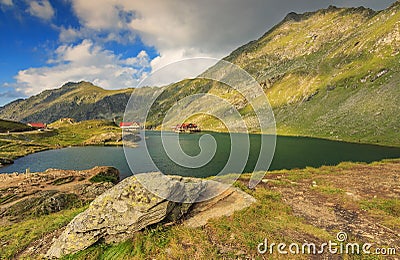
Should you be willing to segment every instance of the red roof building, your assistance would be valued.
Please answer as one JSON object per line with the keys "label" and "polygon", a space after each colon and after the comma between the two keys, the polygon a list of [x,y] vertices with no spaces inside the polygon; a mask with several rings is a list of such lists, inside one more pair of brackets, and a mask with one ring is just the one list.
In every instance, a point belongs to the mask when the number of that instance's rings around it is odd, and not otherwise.
{"label": "red roof building", "polygon": [[137,122],[120,122],[120,125],[119,123],[120,128],[127,129],[140,129],[140,124]]}
{"label": "red roof building", "polygon": [[128,127],[132,125],[132,122],[120,122],[119,126],[122,128],[123,127]]}
{"label": "red roof building", "polygon": [[42,129],[46,128],[46,125],[42,123],[38,122],[31,122],[33,123],[28,123],[27,125],[34,128]]}

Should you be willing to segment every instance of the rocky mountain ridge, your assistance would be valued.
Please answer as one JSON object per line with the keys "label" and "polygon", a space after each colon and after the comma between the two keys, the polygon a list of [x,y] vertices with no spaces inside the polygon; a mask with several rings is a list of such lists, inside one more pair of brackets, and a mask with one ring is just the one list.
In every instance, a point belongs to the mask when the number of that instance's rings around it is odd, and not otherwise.
{"label": "rocky mountain ridge", "polygon": [[125,108],[133,92],[135,93],[134,97],[137,111],[140,115],[141,106],[153,95],[156,90],[152,88],[124,89],[118,90],[106,90],[94,85],[89,82],[82,81],[80,82],[68,82],[58,89],[46,90],[39,94],[26,99],[20,99],[6,105],[0,109],[0,114],[2,118],[6,118],[10,120],[25,122],[40,122],[51,123],[62,118],[73,118],[78,121],[93,119],[106,119],[121,118],[125,110]]}

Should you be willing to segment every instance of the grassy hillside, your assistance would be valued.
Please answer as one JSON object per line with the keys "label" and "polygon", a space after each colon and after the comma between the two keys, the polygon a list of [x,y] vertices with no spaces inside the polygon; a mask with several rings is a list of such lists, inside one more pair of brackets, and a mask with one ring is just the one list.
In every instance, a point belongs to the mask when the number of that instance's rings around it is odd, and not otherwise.
{"label": "grassy hillside", "polygon": [[61,118],[72,118],[78,121],[93,119],[106,119],[110,120],[116,117],[122,117],[131,94],[134,92],[134,111],[139,114],[144,112],[140,109],[154,93],[154,88],[125,89],[117,90],[105,90],[88,82],[82,82],[74,83],[70,82],[57,89],[48,90],[24,100],[18,100],[0,108],[0,118],[9,119],[23,122],[36,121],[47,123],[53,122]]}
{"label": "grassy hillside", "polygon": [[17,122],[6,120],[4,120],[0,119],[0,133],[15,132],[28,131],[33,129],[25,124],[24,124]]}
{"label": "grassy hillside", "polygon": [[[74,255],[68,256],[63,259],[231,259],[244,258],[255,259],[280,257],[276,251],[271,255],[267,253],[263,255],[257,253],[257,246],[267,238],[269,243],[297,243],[301,245],[305,241],[319,245],[330,240],[336,242],[336,233],[346,230],[349,242],[366,243],[373,243],[373,249],[377,247],[399,247],[400,203],[392,191],[396,186],[395,182],[383,182],[396,177],[400,169],[400,160],[394,160],[369,164],[342,163],[337,166],[276,171],[267,173],[263,181],[254,190],[249,190],[246,185],[251,175],[242,175],[235,185],[256,198],[257,202],[248,208],[236,213],[232,216],[213,219],[203,228],[190,228],[179,224],[164,226],[160,224],[133,234],[131,239],[118,244],[107,245],[100,243]],[[19,223],[0,223],[0,255],[6,258],[11,258],[16,255],[28,257],[30,259],[41,259],[39,255],[47,250],[53,238],[60,234],[56,230],[65,225],[75,216],[86,208],[82,207],[39,217],[32,216]],[[338,256],[347,259],[382,259],[377,256],[359,255]],[[311,255],[289,255],[290,259],[309,259]],[[325,253],[324,258],[333,257]],[[38,251],[31,250],[36,246]]]}
{"label": "grassy hillside", "polygon": [[0,135],[0,158],[6,158],[13,159],[36,152],[45,150],[65,147],[69,146],[90,145],[122,145],[121,139],[122,137],[121,129],[115,125],[112,121],[102,120],[92,120],[77,122],[62,119],[47,126],[51,129],[42,132],[36,131],[20,133],[13,133]]}
{"label": "grassy hillside", "polygon": [[400,111],[397,101],[400,97],[400,66],[399,62],[400,38],[400,5],[398,3],[387,10],[376,13],[370,10],[361,8],[351,9],[332,8],[302,15],[291,14],[279,25],[259,39],[232,53],[226,59],[239,65],[254,75],[266,91],[276,116],[278,132],[282,134],[299,134],[354,141],[400,145],[400,138],[396,134],[400,127],[400,122],[396,116]]}
{"label": "grassy hillside", "polygon": [[[398,99],[400,100],[400,22],[400,4],[398,2],[386,10],[378,12],[363,8],[340,8],[332,7],[312,13],[300,14],[291,13],[283,21],[257,40],[241,47],[230,54],[225,60],[235,63],[250,73],[260,83],[267,95],[276,117],[278,134],[287,135],[302,135],[341,140],[400,146],[400,137],[397,133],[400,127]],[[200,85],[210,93],[227,99],[239,110],[252,130],[257,130],[252,109],[244,103],[241,95],[220,84],[207,82],[202,84],[200,80],[178,82],[168,87],[168,93],[177,93],[181,97],[196,93]],[[162,111],[167,111],[177,97],[170,94],[160,97],[154,108],[155,113],[150,115],[151,121],[160,124],[162,119]],[[206,117],[198,116],[196,123],[209,127],[210,123]],[[218,70],[217,66],[211,69]]]}

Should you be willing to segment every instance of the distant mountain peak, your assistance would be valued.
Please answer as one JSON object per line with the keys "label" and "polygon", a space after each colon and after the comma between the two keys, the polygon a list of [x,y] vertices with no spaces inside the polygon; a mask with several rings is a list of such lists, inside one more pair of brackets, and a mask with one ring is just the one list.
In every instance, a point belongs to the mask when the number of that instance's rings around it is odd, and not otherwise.
{"label": "distant mountain peak", "polygon": [[291,12],[287,14],[283,21],[295,21],[297,22],[301,20],[301,16],[303,16],[295,12]]}
{"label": "distant mountain peak", "polygon": [[329,5],[327,9],[325,10],[330,11],[335,11],[339,9],[337,6],[333,5]]}
{"label": "distant mountain peak", "polygon": [[400,0],[398,0],[392,4],[388,9],[397,8],[399,8],[400,6]]}
{"label": "distant mountain peak", "polygon": [[68,82],[61,86],[63,87],[60,88],[74,88],[83,86],[87,85],[91,86],[95,86],[90,82],[86,81],[81,81],[77,82]]}

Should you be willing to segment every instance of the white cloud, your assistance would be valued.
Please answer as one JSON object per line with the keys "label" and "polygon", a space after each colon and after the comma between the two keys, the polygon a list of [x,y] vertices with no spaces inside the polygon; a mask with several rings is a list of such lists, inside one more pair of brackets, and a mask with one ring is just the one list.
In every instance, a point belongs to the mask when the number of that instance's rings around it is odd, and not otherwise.
{"label": "white cloud", "polygon": [[[146,1],[117,0],[113,1],[105,0],[92,1],[82,0],[72,0],[73,9],[82,24],[81,28],[62,28],[59,39],[63,42],[70,42],[80,38],[86,38],[97,39],[99,33],[107,38],[102,41],[114,41],[134,43],[135,37],[139,37],[147,46],[154,46],[160,55],[151,61],[151,66],[153,71],[173,62],[194,57],[206,57],[221,58],[237,47],[258,36],[265,31],[268,23],[264,17],[265,5],[263,1],[249,1],[253,3],[244,2],[240,0],[218,1],[205,0],[201,1],[158,0]],[[195,76],[207,68],[200,66],[195,66],[191,68],[185,68],[185,73],[177,74],[174,80]],[[120,32],[124,32],[121,36]]]}
{"label": "white cloud", "polygon": [[29,3],[29,7],[27,11],[33,16],[44,19],[45,20],[49,20],[53,17],[55,12],[53,8],[48,0],[41,0],[33,1],[31,0]]}
{"label": "white cloud", "polygon": [[16,77],[18,87],[15,89],[29,95],[36,94],[44,90],[57,87],[57,84],[62,84],[69,81],[79,81],[84,80],[92,82],[97,85],[110,89],[117,89],[121,88],[134,87],[149,68],[149,59],[147,53],[143,51],[139,53],[136,57],[131,57],[124,59],[110,51],[102,49],[101,47],[97,46],[90,40],[83,40],[80,44],[74,45],[63,45],[57,48],[54,59],[49,60],[50,66],[37,68],[31,68],[20,71]]}
{"label": "white cloud", "polygon": [[[72,0],[74,11],[81,23],[84,30],[90,30],[95,33],[99,31],[104,32],[114,33],[109,39],[118,41],[127,36],[122,37],[115,31],[128,31],[133,35],[138,35],[145,44],[155,47],[161,56],[152,61],[153,69],[180,59],[199,56],[204,57],[222,58],[237,47],[257,38],[282,19],[288,13],[292,11],[301,12],[310,11],[327,7],[331,4],[360,6],[359,1],[341,0],[300,1],[286,0],[222,0],[216,1],[212,0],[192,1],[170,0],[150,0],[146,1],[134,0],[99,0],[95,1],[79,0]],[[373,7],[377,3],[383,6],[392,0],[365,0],[362,4]]]}
{"label": "white cloud", "polygon": [[13,6],[13,4],[12,0],[0,0],[0,4],[3,5],[9,6]]}
{"label": "white cloud", "polygon": [[[66,25],[60,26],[59,40],[63,44],[55,51],[55,57],[49,61],[49,66],[20,71],[16,77],[18,84],[25,87],[26,94],[34,94],[43,89],[52,88],[67,81],[88,80],[107,88],[118,88],[135,86],[138,78],[144,77],[150,66],[153,71],[173,62],[194,57],[206,57],[221,58],[236,48],[260,36],[277,23],[290,11],[303,12],[326,7],[330,4],[349,4],[358,5],[358,1],[340,0],[301,1],[285,0],[218,0],[187,1],[175,0],[98,0],[94,1],[82,0],[67,0],[72,6],[81,26],[73,28]],[[123,59],[116,54],[101,47],[106,42],[116,42],[135,45],[138,37],[146,45],[155,47],[159,56],[150,61],[147,53],[143,52],[134,57]],[[54,16],[54,11],[48,0],[32,0],[29,4],[29,13],[47,20]],[[186,67],[181,73],[172,73],[175,78],[169,77],[169,81],[195,76],[207,67],[199,66]],[[381,3],[389,0],[365,0],[362,4]],[[78,41],[82,43],[70,45]],[[167,82],[163,78],[162,83]]]}
{"label": "white cloud", "polygon": [[67,43],[72,42],[79,38],[83,38],[83,33],[80,31],[76,29],[69,27],[70,28],[60,27],[59,40],[64,43]]}
{"label": "white cloud", "polygon": [[[152,69],[154,70],[172,62],[194,57],[205,57],[222,58],[235,48],[261,36],[270,26],[281,20],[286,13],[300,7],[306,8],[312,4],[299,3],[288,0],[277,1],[255,0],[244,1],[240,0],[222,0],[218,1],[208,0],[197,1],[165,0],[138,1],[126,0],[99,0],[95,1],[79,0],[72,0],[73,10],[79,19],[82,26],[78,29],[65,29],[61,31],[60,37],[61,41],[73,40],[80,37],[96,38],[100,31],[107,39],[102,40],[121,41],[128,39],[130,43],[134,43],[133,39],[137,36],[148,46],[154,46],[160,55],[151,62]],[[203,68],[196,67],[186,76],[193,76],[199,74]],[[321,1],[320,7],[324,6],[330,1]],[[124,32],[123,36],[118,32]],[[289,5],[291,9],[287,10]]]}

